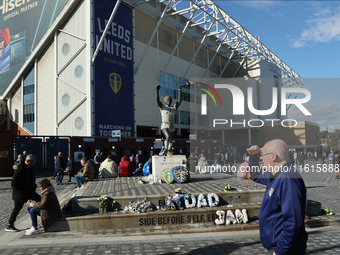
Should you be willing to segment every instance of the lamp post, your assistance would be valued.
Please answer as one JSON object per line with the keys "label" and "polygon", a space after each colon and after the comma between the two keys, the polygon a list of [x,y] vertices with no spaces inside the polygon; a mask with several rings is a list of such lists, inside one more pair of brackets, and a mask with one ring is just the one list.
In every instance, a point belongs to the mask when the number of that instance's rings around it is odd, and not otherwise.
{"label": "lamp post", "polygon": [[[326,147],[329,147],[328,146],[328,126],[327,128],[326,141]],[[327,148],[327,149],[328,149],[329,148]]]}

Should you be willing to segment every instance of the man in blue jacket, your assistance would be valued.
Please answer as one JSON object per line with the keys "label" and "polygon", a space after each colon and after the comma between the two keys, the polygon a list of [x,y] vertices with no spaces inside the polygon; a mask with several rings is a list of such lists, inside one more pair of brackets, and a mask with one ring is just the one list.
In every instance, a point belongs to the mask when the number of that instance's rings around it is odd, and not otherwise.
{"label": "man in blue jacket", "polygon": [[148,175],[152,174],[152,158],[150,157],[148,161],[144,164],[144,166],[142,170],[143,174],[143,176],[150,176]]}
{"label": "man in blue jacket", "polygon": [[[250,147],[247,150],[250,155],[249,163],[252,180],[267,185],[267,188],[262,203],[259,215],[260,235],[261,241],[264,247],[268,249],[269,254],[279,255],[288,254],[297,254],[301,255],[305,254],[307,245],[308,235],[305,230],[304,217],[305,219],[306,193],[306,188],[302,177],[288,160],[288,146],[284,141],[276,139],[268,142],[261,148],[256,145]],[[259,158],[264,163],[261,170],[259,166]]]}

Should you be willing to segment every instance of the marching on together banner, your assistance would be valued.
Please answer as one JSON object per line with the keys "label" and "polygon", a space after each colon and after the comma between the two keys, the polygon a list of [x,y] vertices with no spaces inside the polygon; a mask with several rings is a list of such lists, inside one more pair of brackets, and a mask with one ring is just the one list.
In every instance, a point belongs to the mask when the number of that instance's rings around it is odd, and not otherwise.
{"label": "marching on together banner", "polygon": [[[121,137],[134,137],[134,107],[133,84],[133,25],[132,8],[121,3],[109,28],[95,61],[95,136],[101,136],[108,137],[112,136],[112,130],[121,130]],[[116,2],[116,1],[97,0],[95,3],[95,48],[96,48],[104,31]]]}

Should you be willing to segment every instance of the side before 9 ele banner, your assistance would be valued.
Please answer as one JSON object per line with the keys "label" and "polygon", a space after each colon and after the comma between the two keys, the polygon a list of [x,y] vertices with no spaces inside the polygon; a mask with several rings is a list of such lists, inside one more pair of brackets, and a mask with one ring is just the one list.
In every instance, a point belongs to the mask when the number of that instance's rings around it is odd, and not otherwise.
{"label": "side before 9 ele banner", "polygon": [[[109,28],[95,61],[95,136],[112,137],[112,130],[121,130],[121,137],[134,137],[134,98],[133,91],[133,31],[132,8],[121,3],[117,12]],[[94,40],[96,48],[105,29],[107,23],[117,1],[96,0],[95,3],[95,36]]]}
{"label": "side before 9 ele banner", "polygon": [[56,1],[48,0],[37,0],[5,1],[1,0],[0,3],[0,95],[2,95],[20,69],[54,21],[69,0],[60,0]]}

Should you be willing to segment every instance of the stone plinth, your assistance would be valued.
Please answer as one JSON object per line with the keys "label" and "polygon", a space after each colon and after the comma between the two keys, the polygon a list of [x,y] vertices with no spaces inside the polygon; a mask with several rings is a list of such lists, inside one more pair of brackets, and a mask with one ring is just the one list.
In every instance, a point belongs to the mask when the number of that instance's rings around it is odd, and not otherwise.
{"label": "stone plinth", "polygon": [[152,156],[152,173],[155,181],[160,180],[158,179],[163,179],[163,171],[169,169],[171,169],[176,166],[182,166],[186,167],[186,159],[185,155],[174,155],[170,156],[164,156],[166,157],[160,156]]}

